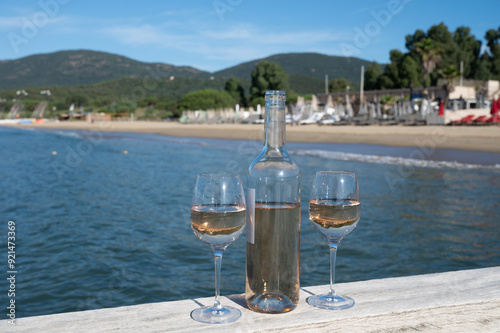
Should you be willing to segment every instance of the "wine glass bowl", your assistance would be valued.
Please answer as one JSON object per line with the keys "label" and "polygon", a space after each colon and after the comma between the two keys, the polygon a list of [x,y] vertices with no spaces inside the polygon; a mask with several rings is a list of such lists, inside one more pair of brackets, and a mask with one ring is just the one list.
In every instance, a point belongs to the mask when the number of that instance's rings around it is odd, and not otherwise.
{"label": "wine glass bowl", "polygon": [[347,235],[353,231],[356,227],[360,217],[360,202],[353,200],[319,200],[311,200],[309,204],[310,220],[314,228],[327,239],[329,243],[338,243]]}
{"label": "wine glass bowl", "polygon": [[238,309],[228,306],[221,306],[220,301],[220,276],[223,251],[243,233],[246,222],[246,213],[245,198],[241,181],[238,175],[225,173],[206,173],[198,175],[193,195],[191,214],[191,226],[195,235],[212,249],[215,262],[215,288],[216,292],[214,304],[196,309],[191,312],[191,317],[198,322],[223,324],[235,321],[242,315]]}
{"label": "wine glass bowl", "polygon": [[325,237],[328,242],[330,249],[330,291],[322,295],[315,295],[308,298],[307,301],[310,305],[320,308],[332,310],[346,309],[354,306],[354,301],[351,297],[337,295],[334,289],[335,267],[337,247],[343,238],[355,229],[360,218],[361,206],[359,196],[359,188],[356,177],[354,173],[339,171],[320,171],[316,173],[311,194],[311,199],[309,205],[309,214],[311,223],[316,230]]}
{"label": "wine glass bowl", "polygon": [[212,247],[219,248],[225,248],[239,237],[244,230],[246,219],[246,212],[244,206],[236,205],[212,206],[205,206],[201,205],[191,207],[191,226],[196,236],[205,243]]}

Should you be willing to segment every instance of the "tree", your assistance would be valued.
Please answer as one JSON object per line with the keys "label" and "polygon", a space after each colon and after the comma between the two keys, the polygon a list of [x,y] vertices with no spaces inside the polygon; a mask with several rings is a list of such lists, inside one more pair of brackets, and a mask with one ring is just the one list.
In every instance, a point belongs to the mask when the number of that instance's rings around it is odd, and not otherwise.
{"label": "tree", "polygon": [[330,80],[329,85],[329,92],[344,92],[346,91],[346,87],[348,86],[352,87],[352,85],[350,81],[345,78],[336,78],[338,79],[334,79]]}
{"label": "tree", "polygon": [[264,106],[265,104],[265,97],[256,97],[251,100],[250,106],[256,109],[258,105]]}
{"label": "tree", "polygon": [[38,104],[41,103],[37,100],[27,99],[23,101],[24,106],[24,110],[26,111],[33,112]]}
{"label": "tree", "polygon": [[391,63],[386,66],[384,73],[380,80],[380,87],[383,89],[399,88],[400,86],[399,68],[399,64],[402,60],[404,58],[404,54],[400,51],[396,49],[390,51],[390,59]]}
{"label": "tree", "polygon": [[245,98],[245,94],[244,89],[241,84],[239,80],[233,77],[231,77],[226,83],[224,89],[227,92],[235,99],[236,103],[240,104],[241,105],[245,105],[246,103]]}
{"label": "tree", "polygon": [[489,69],[489,55],[485,52],[483,55],[475,60],[474,69],[474,76],[473,78],[477,80],[486,81],[490,79],[491,77],[491,72]]}
{"label": "tree", "polygon": [[415,61],[413,57],[407,54],[400,63],[398,68],[399,76],[399,88],[409,88],[413,82],[413,86],[420,86],[420,81],[419,64]]}
{"label": "tree", "polygon": [[65,104],[66,108],[70,107],[70,105],[74,104],[75,108],[81,106],[86,105],[88,104],[88,100],[87,96],[83,95],[71,95],[66,98]]}
{"label": "tree", "polygon": [[424,38],[418,42],[415,46],[415,51],[420,55],[421,59],[421,70],[423,75],[422,80],[424,89],[427,87],[427,83],[428,77],[433,71],[437,63],[441,60],[441,56],[443,49],[441,45],[430,38]]}
{"label": "tree", "polygon": [[414,34],[412,35],[407,35],[406,38],[406,43],[405,45],[409,52],[411,53],[415,52],[416,46],[416,44],[426,37],[426,33],[424,31],[420,30],[416,30]]}
{"label": "tree", "polygon": [[443,87],[445,89],[446,95],[444,103],[445,107],[448,103],[449,99],[449,94],[455,90],[454,79],[458,77],[459,76],[459,72],[457,70],[454,66],[448,66],[448,67],[441,71],[440,72],[441,77],[445,79],[446,81]]}
{"label": "tree", "polygon": [[379,82],[380,89],[389,89],[394,88],[395,84],[394,82],[388,75],[384,74],[380,77]]}
{"label": "tree", "polygon": [[448,29],[448,27],[443,23],[439,23],[441,24],[431,26],[427,32],[427,38],[431,39],[435,43],[439,45],[440,51],[440,60],[436,64],[437,72],[437,76],[439,76],[439,71],[450,66],[455,66],[457,69],[456,56],[458,49],[452,33]]}
{"label": "tree", "polygon": [[488,65],[493,77],[497,79],[500,78],[500,47],[499,43],[500,37],[500,26],[497,30],[491,29],[486,32],[485,38],[487,41],[487,45],[489,49],[490,56],[488,60]]}
{"label": "tree", "polygon": [[462,26],[456,29],[453,36],[454,41],[456,45],[456,52],[454,64],[455,68],[460,68],[460,64],[463,60],[463,74],[465,78],[473,78],[479,64],[476,60],[479,58],[481,47],[481,41],[476,40],[475,36],[470,34],[470,28]]}
{"label": "tree", "polygon": [[112,104],[108,106],[107,111],[107,112],[114,113],[128,113],[134,111],[137,107],[137,103],[133,101],[129,100],[130,101],[120,101]]}
{"label": "tree", "polygon": [[377,62],[373,62],[368,68],[365,73],[365,80],[364,89],[367,90],[375,90],[380,88],[379,85],[379,79],[383,72],[381,67]]}
{"label": "tree", "polygon": [[189,110],[202,110],[215,109],[229,107],[233,106],[235,102],[234,98],[226,91],[219,91],[212,89],[206,89],[189,93],[183,96],[178,102],[178,111]]}
{"label": "tree", "polygon": [[176,108],[176,100],[170,96],[161,96],[155,106],[156,109],[165,111],[169,111],[173,114],[175,114]]}
{"label": "tree", "polygon": [[137,104],[140,107],[146,107],[155,106],[158,102],[158,101],[157,97],[147,97],[142,100],[138,101]]}
{"label": "tree", "polygon": [[266,90],[284,90],[288,88],[288,75],[280,65],[276,62],[269,62],[263,59],[256,67],[252,72],[251,77],[251,86],[250,90],[252,99],[263,97],[265,96]]}
{"label": "tree", "polygon": [[[444,23],[431,26],[426,32],[417,29],[414,34],[406,36],[406,47],[408,51],[407,56],[411,56],[416,63],[420,66],[420,73],[422,80],[425,80],[424,86],[431,84],[436,84],[438,79],[446,69],[452,66],[458,69],[462,60],[464,65],[464,78],[471,78],[477,77],[476,73],[480,66],[485,66],[478,61],[481,49],[481,42],[476,39],[470,32],[469,28],[464,26],[458,27],[452,34]],[[431,45],[435,45],[439,52],[428,52]],[[411,61],[406,60],[406,65],[412,66]],[[480,77],[484,76],[484,68],[482,68]],[[405,80],[401,79],[400,85],[404,86]],[[430,59],[424,60],[428,55]],[[428,65],[431,68],[425,69]],[[399,75],[402,75],[401,70]]]}
{"label": "tree", "polygon": [[405,54],[398,50],[390,50],[390,57],[391,63],[386,66],[384,73],[378,80],[378,85],[381,89],[402,88],[408,88],[413,82],[414,86],[419,85],[418,82],[420,75],[418,65],[417,63],[409,53]]}

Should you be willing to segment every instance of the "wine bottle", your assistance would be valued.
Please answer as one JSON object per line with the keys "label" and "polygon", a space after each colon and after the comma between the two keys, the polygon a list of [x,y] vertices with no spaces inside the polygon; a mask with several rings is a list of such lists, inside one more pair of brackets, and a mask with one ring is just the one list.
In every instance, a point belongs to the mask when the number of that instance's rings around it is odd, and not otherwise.
{"label": "wine bottle", "polygon": [[285,146],[285,107],[286,95],[284,91],[273,91],[266,91],[266,98],[265,143],[262,151],[249,166],[247,205],[247,242],[246,265],[246,290],[245,297],[248,307],[252,310],[260,312],[277,313],[292,311],[296,306],[299,299],[300,281],[300,186],[301,176],[299,167],[289,155]]}

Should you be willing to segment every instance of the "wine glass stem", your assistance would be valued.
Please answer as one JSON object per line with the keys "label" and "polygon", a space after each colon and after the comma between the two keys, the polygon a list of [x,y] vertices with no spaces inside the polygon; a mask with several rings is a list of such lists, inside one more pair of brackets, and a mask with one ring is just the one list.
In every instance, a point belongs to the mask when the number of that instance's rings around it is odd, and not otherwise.
{"label": "wine glass stem", "polygon": [[215,299],[213,307],[214,309],[218,310],[222,309],[222,307],[220,303],[220,284],[221,264],[222,260],[223,250],[219,250],[213,249],[214,258],[215,264]]}
{"label": "wine glass stem", "polygon": [[336,295],[334,290],[335,276],[336,255],[338,245],[335,243],[331,243],[330,246],[330,290],[329,294],[333,296]]}

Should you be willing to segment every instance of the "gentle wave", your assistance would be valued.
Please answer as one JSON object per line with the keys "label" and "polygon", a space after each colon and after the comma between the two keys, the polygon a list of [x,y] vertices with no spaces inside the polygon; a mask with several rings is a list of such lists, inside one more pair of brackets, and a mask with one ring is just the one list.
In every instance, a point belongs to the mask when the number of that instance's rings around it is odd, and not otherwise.
{"label": "gentle wave", "polygon": [[145,141],[158,141],[170,143],[189,144],[200,146],[211,146],[216,147],[216,145],[212,145],[208,143],[200,141],[194,141],[187,138],[182,138],[163,136],[159,136],[155,134],[143,134],[124,132],[115,133],[108,131],[94,131],[72,130],[42,130],[46,133],[54,135],[69,137],[79,139],[85,139],[90,137],[97,138],[109,139],[114,140],[129,140],[136,141],[140,140]]}
{"label": "gentle wave", "polygon": [[82,132],[81,131],[63,130],[54,130],[50,132],[56,135],[68,137],[76,138],[78,139],[83,138]]}
{"label": "gentle wave", "polygon": [[[370,163],[397,165],[402,165],[410,167],[438,168],[459,169],[463,170],[472,169],[500,170],[500,164],[489,165],[469,163],[464,163],[453,161],[422,160],[404,157],[377,155],[362,154],[325,150],[320,150],[290,149],[291,153],[299,155],[317,157],[335,160],[352,161]],[[91,131],[73,130],[50,130],[51,134],[79,139],[83,139],[89,136],[100,135],[104,138],[113,139],[126,139],[135,140],[140,139],[147,140],[152,138],[147,136],[124,135],[120,135],[110,132],[103,132],[98,134]],[[158,136],[157,140],[165,142],[219,148],[235,149],[232,145],[226,146],[221,144],[218,140],[198,141],[191,138],[184,138],[164,136]],[[21,128],[27,130],[35,130],[32,128]]]}
{"label": "gentle wave", "polygon": [[449,161],[445,161],[423,160],[401,157],[359,154],[320,150],[294,150],[293,153],[298,155],[302,155],[318,157],[329,159],[348,161],[354,161],[368,163],[388,164],[397,165],[402,165],[412,167],[440,168],[461,169],[477,169],[500,170],[500,164],[490,165],[472,164]]}

